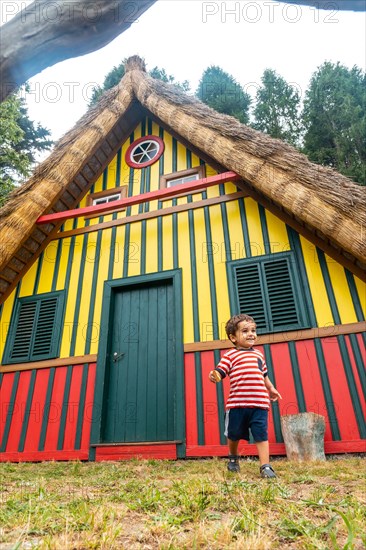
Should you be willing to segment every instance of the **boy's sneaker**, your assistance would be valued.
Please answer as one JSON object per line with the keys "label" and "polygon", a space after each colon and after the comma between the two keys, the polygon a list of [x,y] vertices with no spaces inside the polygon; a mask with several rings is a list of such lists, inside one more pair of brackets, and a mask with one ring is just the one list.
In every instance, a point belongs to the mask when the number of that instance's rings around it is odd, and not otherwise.
{"label": "boy's sneaker", "polygon": [[273,469],[270,464],[265,464],[260,467],[260,474],[262,478],[275,478],[277,477]]}
{"label": "boy's sneaker", "polygon": [[228,470],[231,472],[238,473],[240,470],[239,460],[239,456],[233,455],[229,455],[229,461],[227,465]]}

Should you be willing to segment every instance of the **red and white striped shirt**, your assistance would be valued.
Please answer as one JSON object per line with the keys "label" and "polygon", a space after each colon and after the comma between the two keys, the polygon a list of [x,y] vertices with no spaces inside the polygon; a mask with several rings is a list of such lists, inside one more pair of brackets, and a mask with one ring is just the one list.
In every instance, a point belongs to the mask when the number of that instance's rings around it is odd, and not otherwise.
{"label": "red and white striped shirt", "polygon": [[264,379],[267,374],[267,368],[263,354],[254,348],[246,349],[231,349],[224,354],[216,368],[221,373],[222,377],[229,376],[230,380],[230,390],[229,397],[226,404],[226,409],[246,407],[251,407],[269,409],[270,402]]}

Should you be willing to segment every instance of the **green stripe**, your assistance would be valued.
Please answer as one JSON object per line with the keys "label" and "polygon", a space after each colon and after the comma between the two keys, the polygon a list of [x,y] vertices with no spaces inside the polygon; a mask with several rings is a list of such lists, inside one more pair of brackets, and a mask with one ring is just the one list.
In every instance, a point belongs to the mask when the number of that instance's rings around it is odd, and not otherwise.
{"label": "green stripe", "polygon": [[355,334],[350,334],[349,336],[356,366],[360,381],[362,390],[363,392],[364,398],[366,401],[366,372],[364,366],[364,362],[357,337]]}
{"label": "green stripe", "polygon": [[[214,265],[212,257],[212,251],[207,250],[207,256],[209,276],[210,286],[211,308],[212,315],[213,333],[213,339],[215,340],[220,338],[219,331],[217,304],[216,285],[215,280]],[[205,228],[206,232],[206,244],[210,243],[212,247],[212,237],[210,221],[209,211],[208,207],[204,207]],[[207,198],[207,194],[208,193],[204,192],[205,198]]]}
{"label": "green stripe", "polygon": [[321,341],[317,338],[314,338],[314,343],[317,357],[317,361],[325,399],[325,402],[327,409],[330,427],[332,434],[332,439],[336,441],[342,440],[341,439],[337,418],[337,417],[332,394],[326,365]]}
{"label": "green stripe", "polygon": [[141,137],[145,136],[146,134],[146,118],[144,118],[141,122]]}
{"label": "green stripe", "polygon": [[306,323],[307,319],[311,327],[317,327],[317,321],[311,292],[307,275],[299,234],[290,227],[286,226],[290,246],[296,256],[297,264],[297,268],[300,276],[301,284],[301,288],[304,294],[304,301],[306,305],[306,311],[303,311],[303,317]]}
{"label": "green stripe", "polygon": [[196,393],[197,424],[198,445],[205,445],[204,430],[204,424],[203,401],[202,373],[201,356],[200,352],[194,352],[195,362]]}
{"label": "green stripe", "polygon": [[324,252],[317,248],[317,253],[325,285],[333,317],[333,322],[336,324],[341,324],[341,321],[339,312],[331,282],[328,268],[325,257]]}
{"label": "green stripe", "polygon": [[[147,193],[150,192],[151,186],[151,166],[149,166],[145,168],[145,191],[143,192]],[[149,212],[150,208],[150,203],[149,201],[145,203],[144,204],[144,212]]]}
{"label": "green stripe", "polygon": [[109,263],[108,272],[108,276],[107,274],[108,279],[112,279],[113,277],[113,271],[115,259],[116,247],[116,235],[117,229],[116,227],[112,227],[111,237],[110,252]]}
{"label": "green stripe", "polygon": [[59,239],[57,243],[57,250],[55,264],[52,283],[51,289],[52,291],[56,291],[57,285],[57,281],[59,273],[62,250],[63,240]]}
{"label": "green stripe", "polygon": [[75,441],[74,446],[75,450],[79,450],[81,447],[81,443],[84,420],[85,406],[86,394],[88,378],[89,366],[86,362],[83,367],[82,378],[78,408],[77,426],[76,430]]}
{"label": "green stripe", "polygon": [[353,407],[359,431],[361,438],[366,438],[366,428],[365,417],[363,413],[362,407],[358,393],[350,360],[346,344],[344,335],[339,335],[337,338],[340,348],[344,369],[350,393]]}
{"label": "green stripe", "polygon": [[[141,172],[140,183],[140,195],[144,194],[145,192],[145,186],[146,174],[146,170],[147,169],[143,168],[139,171]],[[144,210],[144,204],[142,203],[141,202],[138,206],[138,212],[139,214],[143,212]]]}
{"label": "green stripe", "polygon": [[[128,197],[134,196],[133,195],[134,173],[134,168],[130,167],[129,172],[128,195]],[[130,216],[131,214],[131,206],[128,206],[126,210],[126,217]],[[133,143],[134,139],[134,132],[132,132],[130,136],[130,145]]]}
{"label": "green stripe", "polygon": [[[3,436],[1,445],[0,452],[5,452],[8,440],[10,429],[15,407],[15,401],[18,388],[20,373],[21,372],[17,371],[14,377],[11,395],[5,424]],[[2,407],[5,405],[2,403]]]}
{"label": "green stripe", "polygon": [[[221,203],[220,208],[221,206],[221,218],[223,229],[224,241],[225,249],[226,261],[232,261],[232,253],[228,225],[227,207],[226,203]],[[225,194],[225,188],[224,184],[220,184],[219,187],[220,194],[221,196]]]}
{"label": "green stripe", "polygon": [[[159,272],[163,270],[163,221],[161,216],[158,219],[158,270]],[[160,182],[160,176],[164,174],[164,152],[159,160],[159,184]],[[163,128],[159,127],[159,137],[164,141],[164,132]],[[157,207],[159,211],[162,207],[162,202],[158,200],[158,205]]]}
{"label": "green stripe", "polygon": [[242,226],[243,238],[246,258],[250,258],[251,256],[251,250],[249,234],[245,204],[244,198],[240,198],[238,201],[240,213],[241,222]]}
{"label": "green stripe", "polygon": [[197,274],[197,264],[196,259],[195,240],[194,217],[192,210],[188,212],[189,225],[189,234],[190,238],[189,243],[190,248],[191,268],[192,299],[193,313],[193,319],[194,339],[195,343],[200,341],[200,322],[199,318],[198,297]]}
{"label": "green stripe", "polygon": [[146,273],[146,255],[147,251],[146,242],[147,238],[146,235],[146,220],[142,220],[141,225],[141,240],[140,261],[140,273],[141,275]]}
{"label": "green stripe", "polygon": [[122,154],[122,148],[120,148],[117,153],[116,170],[116,178],[115,185],[116,187],[120,187],[121,185],[121,174]]}
{"label": "green stripe", "polygon": [[[33,369],[31,374],[31,378],[29,386],[23,420],[21,434],[19,443],[18,448],[18,452],[23,452],[24,450],[25,441],[27,433],[29,421],[31,410],[31,406],[34,392],[35,382],[37,370]],[[35,403],[35,406],[38,406],[38,403]],[[37,411],[34,412],[37,414]]]}
{"label": "green stripe", "polygon": [[306,412],[306,406],[303,388],[299,367],[297,354],[296,349],[295,342],[289,342],[288,344],[290,356],[295,388],[299,410],[300,413]]}
{"label": "green stripe", "polygon": [[73,356],[75,353],[75,349],[78,327],[78,322],[80,311],[82,290],[84,282],[84,275],[86,262],[88,241],[89,234],[84,234],[83,243],[82,255],[81,259],[79,276],[78,280],[76,297],[77,295],[74,311],[74,315],[72,331],[70,346],[69,356]]}
{"label": "green stripe", "polygon": [[39,257],[37,265],[36,275],[34,285],[33,291],[33,295],[36,295],[38,292],[39,283],[40,279],[40,276],[43,264],[44,258],[44,250]]}
{"label": "green stripe", "polygon": [[109,165],[104,169],[103,173],[102,182],[102,189],[104,192],[107,188],[108,182],[108,171]]}
{"label": "green stripe", "polygon": [[191,151],[187,148],[186,149],[186,167],[187,169],[191,169],[192,167],[192,155]]}
{"label": "green stripe", "polygon": [[[89,304],[89,310],[88,317],[87,332],[85,338],[85,349],[84,354],[90,354],[90,349],[92,337],[93,325],[94,311],[96,295],[96,291],[97,287],[99,266],[101,258],[101,251],[102,231],[98,231],[96,247],[95,254],[95,259],[93,268],[93,272],[91,288],[90,297],[88,302]],[[108,248],[105,248],[104,252],[107,252]]]}
{"label": "green stripe", "polygon": [[147,131],[148,135],[152,135],[152,121],[149,117],[147,120]]}
{"label": "green stripe", "polygon": [[266,213],[264,208],[262,205],[258,204],[259,214],[263,239],[264,245],[264,254],[271,254],[271,249],[267,222],[266,217]]}
{"label": "green stripe", "polygon": [[[278,402],[271,402],[271,408],[272,412],[275,435],[277,443],[283,443],[283,438],[281,428],[280,414]],[[278,390],[281,394],[281,390],[277,388],[275,374],[273,366],[273,362],[271,352],[271,346],[267,344],[263,346],[267,369],[269,378],[274,385]]]}
{"label": "green stripe", "polygon": [[360,300],[353,274],[345,268],[345,273],[347,280],[354,307],[356,315],[358,321],[361,322],[365,320],[365,318]]}
{"label": "green stripe", "polygon": [[73,368],[72,366],[68,366],[63,399],[59,431],[58,437],[57,450],[62,450],[64,441],[65,432],[69,402],[69,397],[71,385],[71,381]]}
{"label": "green stripe", "polygon": [[124,248],[123,269],[123,278],[127,277],[128,273],[129,257],[130,249],[129,251],[130,245],[130,236],[131,226],[130,224],[126,224],[125,229],[125,237]]}
{"label": "green stripe", "polygon": [[48,424],[51,402],[55,373],[55,368],[51,368],[50,370],[45,401],[43,412],[42,424],[39,443],[38,448],[39,451],[43,451],[45,442]]}
{"label": "green stripe", "polygon": [[[220,436],[220,444],[224,445],[228,442],[224,433],[225,427],[224,417],[225,415],[225,408],[223,388],[223,383],[218,383],[220,384],[215,384],[216,388],[217,403],[218,411],[219,428]],[[214,362],[216,366],[220,361],[220,350],[214,350]]]}

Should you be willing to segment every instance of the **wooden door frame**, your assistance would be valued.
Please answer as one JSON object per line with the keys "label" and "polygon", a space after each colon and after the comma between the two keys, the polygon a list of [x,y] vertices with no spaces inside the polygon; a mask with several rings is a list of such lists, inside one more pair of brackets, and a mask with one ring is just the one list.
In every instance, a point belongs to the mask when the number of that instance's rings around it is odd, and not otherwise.
{"label": "wooden door frame", "polygon": [[95,460],[95,446],[102,443],[103,423],[103,404],[106,398],[107,391],[106,382],[106,370],[109,339],[112,333],[111,320],[113,315],[114,297],[115,292],[129,286],[140,286],[155,283],[171,281],[173,286],[176,346],[176,401],[175,438],[183,443],[177,444],[177,456],[181,458],[185,457],[185,407],[184,384],[184,361],[183,330],[182,269],[176,269],[167,271],[113,280],[105,281],[104,286],[100,327],[100,336],[97,359],[95,386],[91,430],[89,460]]}

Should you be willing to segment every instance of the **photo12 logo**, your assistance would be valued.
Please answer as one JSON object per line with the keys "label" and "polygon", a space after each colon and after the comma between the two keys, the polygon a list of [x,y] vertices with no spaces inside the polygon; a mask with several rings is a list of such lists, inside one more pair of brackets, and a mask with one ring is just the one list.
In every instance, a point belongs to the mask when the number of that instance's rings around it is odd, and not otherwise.
{"label": "photo12 logo", "polygon": [[[338,23],[339,21],[336,16],[338,12],[338,7],[337,2],[329,2],[321,11],[316,2],[308,6],[303,6],[293,3],[286,3],[271,1],[249,1],[211,2],[202,2],[202,23],[214,22],[229,23],[256,23],[262,20],[271,23],[281,20],[290,23],[296,23],[300,21],[305,14],[313,13],[313,22],[318,23],[321,21],[325,23]],[[325,7],[327,11],[323,11]]]}

